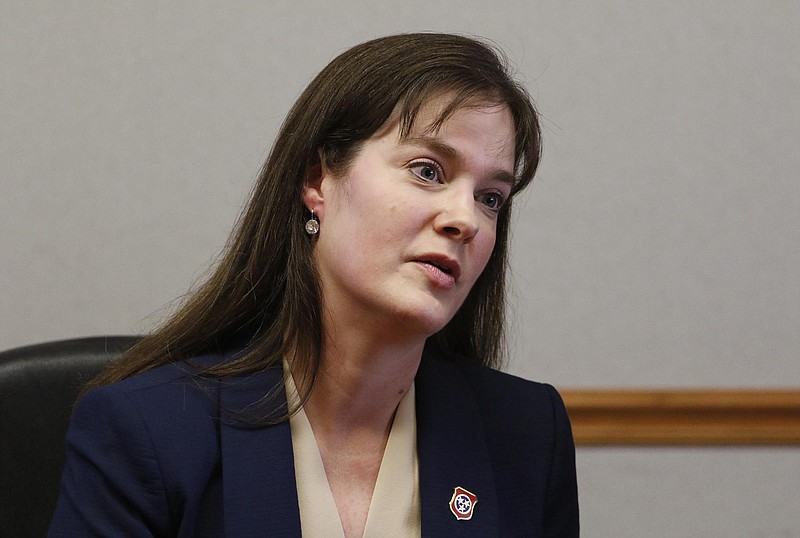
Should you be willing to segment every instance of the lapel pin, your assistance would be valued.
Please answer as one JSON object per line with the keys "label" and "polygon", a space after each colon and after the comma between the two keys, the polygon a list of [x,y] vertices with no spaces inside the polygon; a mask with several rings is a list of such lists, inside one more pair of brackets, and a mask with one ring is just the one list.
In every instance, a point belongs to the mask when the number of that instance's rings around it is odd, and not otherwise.
{"label": "lapel pin", "polygon": [[449,504],[450,509],[457,520],[467,520],[471,519],[475,505],[477,502],[477,496],[469,491],[459,486],[454,488],[454,492]]}

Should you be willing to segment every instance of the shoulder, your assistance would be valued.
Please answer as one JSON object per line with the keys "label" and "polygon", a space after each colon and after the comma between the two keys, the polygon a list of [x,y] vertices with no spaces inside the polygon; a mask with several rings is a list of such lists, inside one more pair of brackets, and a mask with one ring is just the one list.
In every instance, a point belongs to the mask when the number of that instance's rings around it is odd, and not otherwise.
{"label": "shoulder", "polygon": [[446,379],[448,383],[458,383],[469,389],[483,415],[505,424],[507,418],[515,424],[535,422],[540,425],[567,420],[563,402],[556,389],[548,384],[529,380],[483,366],[462,361],[446,359],[432,354],[426,354],[422,368],[423,374]]}
{"label": "shoulder", "polygon": [[505,372],[474,364],[468,364],[458,365],[462,374],[475,389],[482,392],[498,392],[506,395],[510,398],[548,398],[555,390],[550,384],[530,380]]}
{"label": "shoulder", "polygon": [[206,411],[211,408],[206,404],[214,398],[215,383],[200,376],[184,363],[171,363],[130,377],[118,382],[90,390],[76,403],[76,415],[87,409],[96,409],[100,411],[106,406],[126,408],[130,407],[138,411],[144,417],[161,416],[179,410],[183,415],[197,411]]}
{"label": "shoulder", "polygon": [[174,408],[171,403],[180,403],[179,410],[183,414],[209,409],[208,403],[216,400],[221,382],[216,378],[203,372],[207,369],[227,362],[236,354],[232,352],[224,354],[210,354],[197,356],[185,361],[177,361],[162,365],[131,376],[115,383],[95,388],[86,393],[77,403],[78,408],[90,406],[95,402],[108,400],[117,401],[126,400],[144,410],[157,408],[159,415],[171,412]]}
{"label": "shoulder", "polygon": [[76,404],[69,432],[71,436],[84,434],[117,441],[123,449],[127,443],[147,443],[158,458],[175,456],[178,460],[181,447],[201,446],[206,439],[215,437],[215,429],[219,414],[217,407],[217,382],[202,378],[184,363],[175,363],[159,367],[130,377],[119,382],[90,390]]}
{"label": "shoulder", "polygon": [[242,411],[257,405],[282,378],[281,369],[272,368],[243,376],[215,377],[204,371],[208,368],[223,364],[239,353],[231,352],[226,354],[212,354],[195,357],[187,362],[175,362],[148,370],[112,384],[96,388],[86,393],[76,405],[72,423],[80,422],[82,417],[94,419],[106,416],[123,430],[127,428],[134,432],[137,428],[145,431],[154,444],[164,444],[167,452],[178,454],[181,446],[196,454],[203,442],[218,438],[220,421],[235,420]]}

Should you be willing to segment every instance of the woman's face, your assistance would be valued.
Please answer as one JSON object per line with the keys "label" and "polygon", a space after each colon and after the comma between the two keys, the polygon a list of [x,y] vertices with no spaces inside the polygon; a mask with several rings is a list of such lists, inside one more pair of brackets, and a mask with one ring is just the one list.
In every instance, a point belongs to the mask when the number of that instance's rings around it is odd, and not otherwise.
{"label": "woman's face", "polygon": [[487,104],[460,108],[434,132],[430,127],[447,101],[445,97],[432,100],[421,109],[409,137],[399,140],[399,121],[384,127],[364,144],[342,178],[323,168],[310,180],[304,192],[304,203],[317,214],[321,223],[314,254],[322,286],[324,314],[330,319],[354,328],[374,327],[389,339],[413,335],[427,337],[444,327],[457,311],[489,259],[494,246],[498,210],[509,196],[513,184],[515,134],[511,114],[506,106]]}

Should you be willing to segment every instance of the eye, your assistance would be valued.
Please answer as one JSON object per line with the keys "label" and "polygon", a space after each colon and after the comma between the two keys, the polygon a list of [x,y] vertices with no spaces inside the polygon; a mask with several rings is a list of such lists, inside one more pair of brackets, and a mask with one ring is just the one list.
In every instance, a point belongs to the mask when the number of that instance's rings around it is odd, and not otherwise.
{"label": "eye", "polygon": [[409,166],[409,170],[418,178],[425,182],[433,182],[442,183],[444,174],[441,167],[437,163],[430,161],[419,161],[413,163]]}
{"label": "eye", "polygon": [[477,196],[476,199],[479,203],[483,204],[487,209],[494,211],[499,211],[503,204],[505,200],[503,196],[499,193],[495,192],[491,192],[487,193],[484,193]]}

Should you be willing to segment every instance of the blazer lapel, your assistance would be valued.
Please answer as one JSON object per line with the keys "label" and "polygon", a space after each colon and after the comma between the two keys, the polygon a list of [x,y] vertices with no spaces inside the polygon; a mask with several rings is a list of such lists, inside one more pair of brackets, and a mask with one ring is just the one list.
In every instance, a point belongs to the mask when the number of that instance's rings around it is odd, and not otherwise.
{"label": "blazer lapel", "polygon": [[[498,514],[494,480],[490,457],[485,441],[479,406],[469,385],[455,365],[436,359],[427,351],[423,357],[415,382],[422,536],[466,537],[471,536],[489,537],[498,535]],[[477,497],[470,519],[458,519],[451,510],[450,503],[457,486],[466,489]]]}
{"label": "blazer lapel", "polygon": [[[236,424],[233,419],[225,417],[223,412],[220,437],[221,443],[223,494],[225,525],[225,534],[232,537],[301,536],[300,518],[296,487],[290,425],[287,421],[275,426],[256,428]],[[272,369],[266,372],[253,375],[244,379],[222,380],[220,390],[222,409],[243,410],[258,401],[280,381],[283,372],[279,369]],[[285,404],[285,392],[280,391],[278,403]]]}

